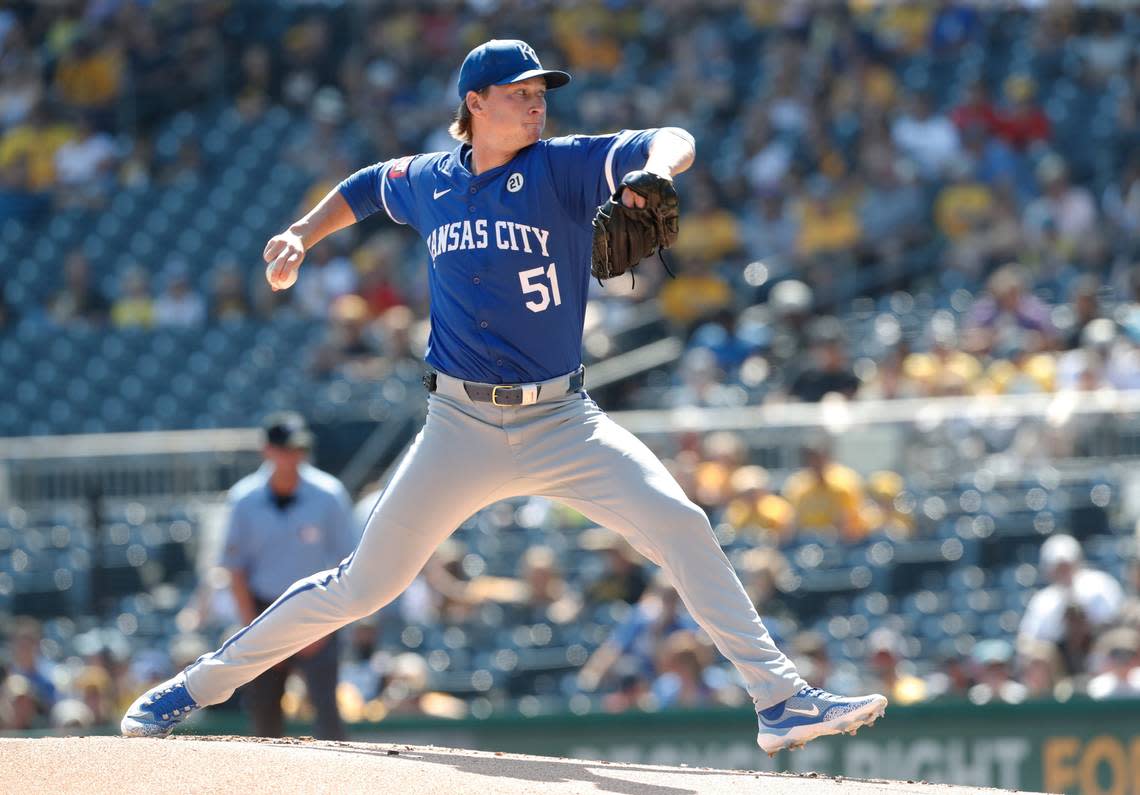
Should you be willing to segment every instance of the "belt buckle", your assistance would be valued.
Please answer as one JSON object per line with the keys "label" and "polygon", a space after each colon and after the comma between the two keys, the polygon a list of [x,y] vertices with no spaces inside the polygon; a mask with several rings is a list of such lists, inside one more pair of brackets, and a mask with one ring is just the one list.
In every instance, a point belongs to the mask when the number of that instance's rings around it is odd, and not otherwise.
{"label": "belt buckle", "polygon": [[497,407],[509,407],[515,404],[505,403],[500,403],[497,398],[498,390],[503,389],[510,389],[514,388],[513,385],[496,385],[492,387],[491,396],[491,403]]}

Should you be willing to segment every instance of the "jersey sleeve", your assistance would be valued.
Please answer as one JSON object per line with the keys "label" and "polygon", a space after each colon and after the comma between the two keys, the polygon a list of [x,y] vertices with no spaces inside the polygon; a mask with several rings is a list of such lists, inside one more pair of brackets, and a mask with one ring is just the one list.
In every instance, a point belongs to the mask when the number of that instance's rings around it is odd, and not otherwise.
{"label": "jersey sleeve", "polygon": [[415,210],[416,206],[413,185],[413,167],[417,156],[411,156],[370,165],[359,170],[341,182],[336,188],[349,205],[358,221],[382,210],[396,223],[416,225]]}
{"label": "jersey sleeve", "polygon": [[550,139],[548,149],[555,191],[563,205],[573,217],[587,221],[592,218],[597,207],[612,195],[626,173],[643,167],[648,157],[649,145],[657,129],[643,130],[625,130],[612,134],[596,136],[576,135]]}

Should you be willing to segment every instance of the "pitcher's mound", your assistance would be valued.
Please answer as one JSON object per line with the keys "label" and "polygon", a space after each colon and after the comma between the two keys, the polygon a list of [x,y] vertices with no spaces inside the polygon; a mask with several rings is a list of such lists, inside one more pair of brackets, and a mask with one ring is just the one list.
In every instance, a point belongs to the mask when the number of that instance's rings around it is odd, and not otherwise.
{"label": "pitcher's mound", "polygon": [[434,747],[299,740],[259,740],[250,738],[182,736],[164,740],[128,739],[113,737],[26,739],[0,739],[0,792],[128,795],[132,793],[205,792],[233,795],[252,793],[379,793],[459,795],[560,795],[564,793],[614,793],[621,795],[735,795],[750,793],[802,795],[902,795],[977,795],[979,788],[904,782],[870,781],[696,768],[609,763]]}

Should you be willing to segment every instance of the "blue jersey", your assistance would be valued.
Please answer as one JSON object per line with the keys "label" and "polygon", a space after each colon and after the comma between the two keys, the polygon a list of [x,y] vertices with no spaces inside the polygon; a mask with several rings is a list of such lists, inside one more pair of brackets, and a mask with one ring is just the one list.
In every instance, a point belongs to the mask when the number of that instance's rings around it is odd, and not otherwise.
{"label": "blue jersey", "polygon": [[542,140],[519,151],[509,163],[475,176],[470,171],[471,148],[466,143],[452,152],[416,155],[367,166],[341,183],[339,190],[359,220],[383,209],[395,222],[415,227],[427,245],[431,260],[429,277],[431,330],[426,359],[431,366],[453,377],[488,383],[526,383],[546,380],[574,371],[580,366],[582,333],[590,278],[591,222],[598,205],[608,198],[626,173],[644,166],[655,129],[598,136],[571,136]]}

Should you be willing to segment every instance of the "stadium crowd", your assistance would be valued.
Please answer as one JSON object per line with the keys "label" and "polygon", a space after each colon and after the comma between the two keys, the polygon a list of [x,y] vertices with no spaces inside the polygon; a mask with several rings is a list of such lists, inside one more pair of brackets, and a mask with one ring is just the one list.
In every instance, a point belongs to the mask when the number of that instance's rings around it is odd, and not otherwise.
{"label": "stadium crowd", "polygon": [[[212,151],[195,137],[163,135],[178,113],[210,109],[252,124],[284,108],[290,121],[275,168],[297,175],[304,188],[256,231],[268,235],[362,164],[411,152],[453,148],[445,134],[459,55],[491,35],[518,35],[576,79],[552,98],[548,134],[679,123],[697,135],[699,162],[680,184],[683,213],[676,280],[645,262],[636,281],[595,288],[600,315],[619,318],[631,302],[659,302],[664,330],[685,340],[681,361],[620,398],[626,406],[726,406],[820,399],[835,392],[851,400],[1135,388],[1140,354],[1140,175],[1139,14],[1102,9],[979,10],[964,2],[914,5],[694,2],[557,4],[536,13],[531,3],[131,2],[127,0],[73,0],[49,4],[10,2],[0,13],[0,225],[40,230],[63,212],[91,222],[123,193],[226,180],[232,153]],[[751,461],[746,443],[729,433],[679,441],[669,463],[689,494],[710,513],[760,610],[810,678],[836,691],[886,688],[900,701],[1140,695],[1140,566],[1121,581],[1083,564],[1078,542],[1053,534],[1032,563],[1042,586],[1008,636],[914,653],[913,639],[887,622],[842,660],[818,625],[799,621],[792,573],[813,538],[826,548],[930,537],[915,483],[896,471],[860,476],[815,445],[798,471],[772,474]],[[546,528],[568,532],[589,566],[563,570],[566,549],[530,545],[513,572],[481,573],[461,544],[444,546],[412,590],[377,620],[353,627],[340,697],[350,720],[405,713],[463,716],[479,701],[428,688],[438,657],[384,645],[385,622],[411,627],[470,620],[491,604],[524,625],[559,627],[610,609],[563,694],[603,710],[742,703],[743,693],[669,589],[616,540],[538,503],[515,507],[547,516]],[[274,296],[264,286],[257,250],[106,258],[77,245],[57,257],[51,296],[6,287],[12,271],[0,269],[0,337],[74,329],[205,329],[240,319],[261,324],[288,312],[324,325],[322,335],[291,364],[300,378],[369,382],[420,353],[427,302],[423,252],[408,231],[369,221],[312,251],[297,288]],[[30,619],[11,619],[0,681],[0,729],[85,726],[110,722],[136,694],[207,649],[228,621],[224,584],[208,580],[178,618],[179,635],[170,649],[135,650],[119,627],[76,635],[66,648]]]}

